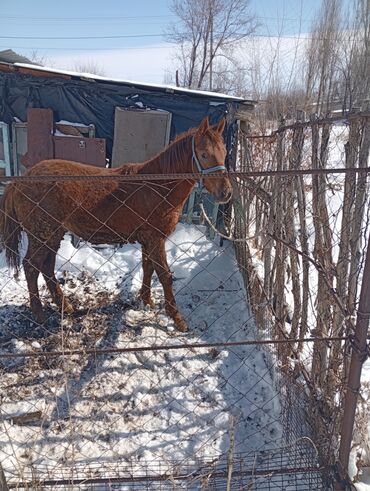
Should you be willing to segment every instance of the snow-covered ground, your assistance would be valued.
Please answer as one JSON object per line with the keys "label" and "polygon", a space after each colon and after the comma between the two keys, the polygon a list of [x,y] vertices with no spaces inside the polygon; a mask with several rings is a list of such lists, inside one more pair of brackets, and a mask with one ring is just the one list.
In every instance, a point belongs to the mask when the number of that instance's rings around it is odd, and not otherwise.
{"label": "snow-covered ground", "polygon": [[[9,480],[29,479],[36,474],[40,477],[99,477],[127,469],[135,475],[166,473],[176,465],[196,465],[196,461],[216,461],[226,455],[230,446],[230,434],[235,434],[235,453],[241,452],[253,461],[255,453],[282,446],[281,402],[275,384],[274,359],[266,349],[253,346],[222,349],[203,348],[162,351],[31,359],[19,358],[0,358],[0,459]],[[157,305],[154,311],[144,310],[135,299],[141,284],[141,251],[139,246],[92,248],[85,243],[76,249],[67,237],[63,242],[57,260],[58,276],[66,293],[76,308],[75,314],[62,320],[50,300],[42,280],[40,286],[50,319],[44,329],[32,323],[28,306],[28,294],[23,273],[17,282],[8,272],[0,254],[0,353],[17,353],[31,351],[116,347],[120,348],[181,343],[237,341],[259,337],[246,301],[246,295],[231,243],[222,248],[206,238],[204,228],[180,224],[167,243],[168,260],[174,275],[174,288],[178,304],[189,325],[189,334],[177,333],[164,314],[162,289],[155,277],[153,292]],[[330,188],[326,197],[334,234],[334,257],[338,250],[344,175],[327,176]],[[339,125],[333,128],[330,142],[329,165],[336,168],[344,166],[344,147],[349,128]],[[355,436],[350,475],[357,473],[355,463],[360,450],[363,461],[369,458],[368,440],[369,422],[362,421]],[[363,371],[364,397],[370,393],[370,363],[366,363]],[[370,490],[370,478],[364,469],[356,486],[359,491]],[[312,267],[309,281],[315,292],[317,279]],[[313,223],[308,219],[311,250],[313,246]],[[15,417],[31,414],[31,420],[22,424]],[[285,489],[298,489],[297,485],[284,483]],[[308,185],[307,198],[310,203],[312,194]]]}
{"label": "snow-covered ground", "polygon": [[[161,473],[173,468],[173,462],[190,464],[198,459],[217,459],[229,451],[231,434],[235,435],[234,452],[250,453],[279,447],[282,443],[281,407],[274,381],[274,359],[264,348],[243,346],[224,349],[210,348],[128,353],[47,358],[0,358],[0,461],[9,480],[30,479],[34,476],[69,477],[83,468],[83,477],[110,475],[124,464],[137,474],[148,472],[148,462],[161,467]],[[67,237],[63,242],[57,260],[58,275],[68,296],[77,308],[75,314],[62,320],[53,305],[46,307],[50,317],[46,327],[41,328],[32,323],[23,271],[17,281],[8,273],[2,254],[0,258],[0,353],[87,348],[130,347],[185,343],[234,341],[258,338],[231,243],[221,247],[206,238],[203,228],[180,224],[167,242],[167,257],[174,275],[174,288],[178,304],[191,330],[185,334],[177,333],[163,313],[163,290],[155,277],[153,292],[157,305],[155,311],[144,310],[135,300],[141,281],[141,251],[137,245],[129,245],[116,249],[109,247],[97,249],[85,244],[76,249]],[[51,301],[40,278],[41,293],[46,304]],[[15,417],[31,413],[30,422],[19,422]]]}

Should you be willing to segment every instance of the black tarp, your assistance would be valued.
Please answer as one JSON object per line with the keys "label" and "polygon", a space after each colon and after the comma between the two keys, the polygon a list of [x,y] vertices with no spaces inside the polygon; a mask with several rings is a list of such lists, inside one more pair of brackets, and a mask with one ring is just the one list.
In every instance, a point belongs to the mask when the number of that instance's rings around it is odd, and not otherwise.
{"label": "black tarp", "polygon": [[22,121],[27,121],[27,107],[46,108],[53,108],[55,121],[63,120],[87,124],[94,124],[96,129],[96,137],[106,139],[107,145],[107,156],[111,158],[114,130],[114,117],[115,107],[162,109],[172,113],[172,118],[170,138],[190,128],[198,125],[204,116],[208,115],[211,124],[218,122],[220,118],[227,116],[226,141],[229,153],[235,129],[234,112],[240,102],[230,99],[186,92],[176,92],[172,93],[161,87],[146,87],[125,83],[77,77],[66,79],[56,74],[52,76],[43,76],[41,70],[38,76],[16,72],[6,73],[0,71],[0,120],[10,124],[17,118]]}

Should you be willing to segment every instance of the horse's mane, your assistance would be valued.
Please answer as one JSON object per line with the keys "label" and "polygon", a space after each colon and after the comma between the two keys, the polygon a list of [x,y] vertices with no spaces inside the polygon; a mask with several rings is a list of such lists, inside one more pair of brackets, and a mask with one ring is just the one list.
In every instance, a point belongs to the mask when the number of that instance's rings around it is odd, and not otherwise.
{"label": "horse's mane", "polygon": [[[165,148],[155,156],[149,160],[139,164],[125,164],[116,170],[121,174],[165,174],[184,173],[193,171],[194,169],[184,167],[185,163],[189,162],[189,155],[191,155],[191,143],[192,139],[198,128],[190,128],[190,129],[176,136],[174,140]],[[216,143],[220,139],[220,135],[211,129],[207,130],[207,136]]]}
{"label": "horse's mane", "polygon": [[189,152],[191,152],[191,140],[196,131],[193,128],[181,134],[176,136],[174,140],[154,158],[146,162],[143,169],[144,171],[146,166],[147,168],[159,166],[159,172],[164,174],[175,173],[182,173],[192,170],[190,169],[185,169],[184,164],[189,157]]}

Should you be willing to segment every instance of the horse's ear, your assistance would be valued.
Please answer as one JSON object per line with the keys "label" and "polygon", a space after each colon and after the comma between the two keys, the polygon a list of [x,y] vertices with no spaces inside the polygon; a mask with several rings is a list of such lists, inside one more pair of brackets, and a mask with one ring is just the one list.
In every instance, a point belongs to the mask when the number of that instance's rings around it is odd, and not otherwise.
{"label": "horse's ear", "polygon": [[200,134],[202,134],[206,133],[209,128],[209,123],[207,115],[202,121],[198,128],[197,132]]}
{"label": "horse's ear", "polygon": [[217,132],[221,134],[223,133],[225,126],[225,118],[223,118],[219,121],[218,125],[217,123],[214,128],[216,132]]}

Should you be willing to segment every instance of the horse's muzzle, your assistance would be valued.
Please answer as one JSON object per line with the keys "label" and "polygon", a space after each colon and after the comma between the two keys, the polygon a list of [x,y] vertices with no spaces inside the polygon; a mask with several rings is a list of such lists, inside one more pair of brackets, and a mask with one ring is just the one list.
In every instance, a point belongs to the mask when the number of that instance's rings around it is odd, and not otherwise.
{"label": "horse's muzzle", "polygon": [[216,203],[220,204],[224,204],[230,201],[230,200],[232,196],[232,188],[227,187],[227,188],[222,189],[218,195],[215,198]]}

